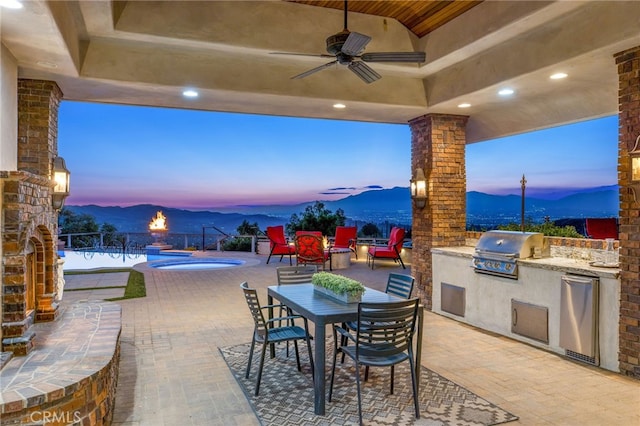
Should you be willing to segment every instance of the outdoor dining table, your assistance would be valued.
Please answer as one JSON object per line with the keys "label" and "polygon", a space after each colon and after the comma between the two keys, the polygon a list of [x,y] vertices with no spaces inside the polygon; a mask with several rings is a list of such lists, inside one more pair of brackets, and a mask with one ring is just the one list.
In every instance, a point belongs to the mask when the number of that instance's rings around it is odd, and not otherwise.
{"label": "outdoor dining table", "polygon": [[[344,304],[315,292],[312,284],[298,284],[290,285],[268,286],[268,303],[273,305],[273,298],[290,307],[295,313],[305,317],[314,323],[314,338],[315,342],[314,355],[315,366],[314,375],[314,412],[318,415],[325,415],[326,389],[326,325],[336,323],[357,321],[358,303]],[[423,308],[421,304],[418,311],[416,339],[415,362],[416,375],[419,386],[423,323]],[[395,296],[367,287],[362,297],[362,302],[376,303],[402,300]],[[273,317],[271,310],[268,316]]]}

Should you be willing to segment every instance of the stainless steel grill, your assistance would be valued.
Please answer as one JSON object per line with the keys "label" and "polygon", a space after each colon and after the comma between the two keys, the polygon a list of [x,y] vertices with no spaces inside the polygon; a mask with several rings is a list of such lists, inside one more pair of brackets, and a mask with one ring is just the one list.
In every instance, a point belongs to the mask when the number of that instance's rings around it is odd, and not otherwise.
{"label": "stainless steel grill", "polygon": [[485,232],[480,238],[476,246],[473,258],[473,264],[475,272],[496,275],[514,279],[518,279],[518,270],[517,259],[523,259],[532,257],[538,253],[542,254],[544,242],[543,233],[492,230]]}

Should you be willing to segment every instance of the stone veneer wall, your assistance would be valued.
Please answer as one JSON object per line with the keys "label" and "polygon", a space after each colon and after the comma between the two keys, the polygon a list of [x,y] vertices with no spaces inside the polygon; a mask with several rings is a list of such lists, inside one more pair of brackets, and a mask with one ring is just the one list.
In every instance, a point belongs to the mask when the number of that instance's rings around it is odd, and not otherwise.
{"label": "stone veneer wall", "polygon": [[429,114],[410,121],[412,140],[411,156],[412,160],[412,176],[417,168],[423,168],[427,181],[427,204],[424,209],[413,208],[412,225],[412,272],[416,279],[417,294],[428,309],[432,307],[432,258],[431,251],[433,247],[461,246],[465,245],[466,229],[466,189],[465,154],[466,137],[465,128],[468,117],[453,115]]}
{"label": "stone veneer wall", "polygon": [[[12,352],[16,355],[25,355],[33,348],[32,340],[34,335],[29,329],[34,321],[43,321],[55,319],[56,306],[53,300],[55,293],[54,281],[55,265],[54,253],[51,249],[45,250],[45,246],[52,247],[53,241],[50,229],[55,229],[57,224],[52,222],[55,217],[46,206],[50,204],[49,180],[26,172],[0,172],[0,182],[3,188],[3,241],[2,291],[3,295],[2,324],[3,350]],[[34,243],[36,256],[35,287],[36,311],[27,311],[26,266],[25,246],[28,242]]]}
{"label": "stone veneer wall", "polygon": [[618,178],[620,190],[620,247],[619,251],[621,268],[620,349],[619,359],[621,373],[640,379],[640,214],[640,188],[636,187],[635,192],[628,186],[631,182],[630,152],[640,137],[640,46],[615,54],[619,80],[619,121]]}
{"label": "stone veneer wall", "polygon": [[[57,316],[56,285],[58,272],[56,254],[57,216],[51,205],[51,192],[53,185],[51,180],[52,162],[57,153],[57,133],[58,109],[62,94],[55,82],[31,80],[18,80],[18,171],[0,171],[0,182],[3,197],[1,230],[2,236],[2,351],[12,351],[15,355],[26,355],[33,347],[33,332],[28,331],[34,321],[51,321]],[[35,310],[28,310],[27,275],[27,248],[30,244],[34,248],[35,266],[32,271],[35,282]]]}

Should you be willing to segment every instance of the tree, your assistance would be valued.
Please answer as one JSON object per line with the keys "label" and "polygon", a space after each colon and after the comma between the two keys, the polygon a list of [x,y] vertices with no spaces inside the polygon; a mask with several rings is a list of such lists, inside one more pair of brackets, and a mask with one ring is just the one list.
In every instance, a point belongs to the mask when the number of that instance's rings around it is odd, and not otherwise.
{"label": "tree", "polygon": [[361,236],[364,237],[376,238],[381,236],[381,233],[379,229],[375,224],[371,223],[367,223],[361,228],[360,233]]}
{"label": "tree", "polygon": [[[116,235],[117,229],[113,224],[103,223],[100,227],[96,222],[95,217],[88,214],[77,214],[66,208],[62,208],[58,217],[59,234],[95,234],[100,233],[104,234],[104,244],[108,245],[117,239]],[[71,241],[73,248],[84,248],[93,246],[100,241],[97,235],[79,235],[73,237]]]}
{"label": "tree", "polygon": [[[244,251],[248,252],[251,251],[251,245],[252,239],[249,237],[234,237],[227,240],[225,240],[223,244],[223,249],[227,251]],[[237,235],[257,235],[259,231],[259,227],[257,221],[251,224],[245,219],[236,229]]]}
{"label": "tree", "polygon": [[239,236],[240,235],[257,235],[259,231],[259,226],[257,222],[255,222],[251,224],[245,219],[237,228],[236,230]]}
{"label": "tree", "polygon": [[103,244],[106,246],[114,245],[123,246],[125,241],[124,240],[124,236],[120,235],[119,237],[117,234],[117,229],[114,224],[104,223],[100,227],[100,231],[103,235]]}
{"label": "tree", "polygon": [[[58,218],[59,234],[98,233],[99,227],[93,216],[86,214],[76,214],[69,209],[63,208],[60,212]],[[72,240],[72,247],[77,248],[90,247],[94,245],[96,236],[94,235],[81,235],[79,236],[75,236]]]}
{"label": "tree", "polygon": [[286,230],[291,235],[300,230],[309,231],[319,231],[326,236],[331,236],[335,235],[336,226],[344,226],[346,219],[343,209],[338,209],[335,213],[325,208],[324,203],[317,201],[312,205],[307,206],[301,216],[294,213],[291,217],[290,221],[286,226]]}

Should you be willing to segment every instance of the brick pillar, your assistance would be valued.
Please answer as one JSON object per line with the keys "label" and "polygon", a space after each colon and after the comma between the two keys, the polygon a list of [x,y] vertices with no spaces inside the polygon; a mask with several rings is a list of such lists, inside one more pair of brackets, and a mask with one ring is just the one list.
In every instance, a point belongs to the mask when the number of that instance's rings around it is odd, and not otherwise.
{"label": "brick pillar", "polygon": [[418,167],[423,168],[427,181],[428,200],[424,209],[419,209],[413,206],[412,223],[412,274],[416,277],[418,295],[429,310],[432,306],[432,247],[461,246],[465,244],[466,230],[466,194],[465,151],[466,139],[465,128],[468,117],[456,115],[430,114],[413,119],[409,122],[412,136],[412,177]]}
{"label": "brick pillar", "polygon": [[614,55],[618,69],[619,81],[619,144],[618,175],[620,191],[620,213],[619,252],[621,288],[619,330],[619,366],[621,373],[640,379],[640,238],[640,193],[637,186],[635,192],[629,187],[631,177],[629,151],[633,149],[640,134],[640,46]]}
{"label": "brick pillar", "polygon": [[18,169],[49,178],[51,174],[52,160],[57,155],[58,111],[62,93],[55,82],[35,80],[19,79],[18,84]]}

